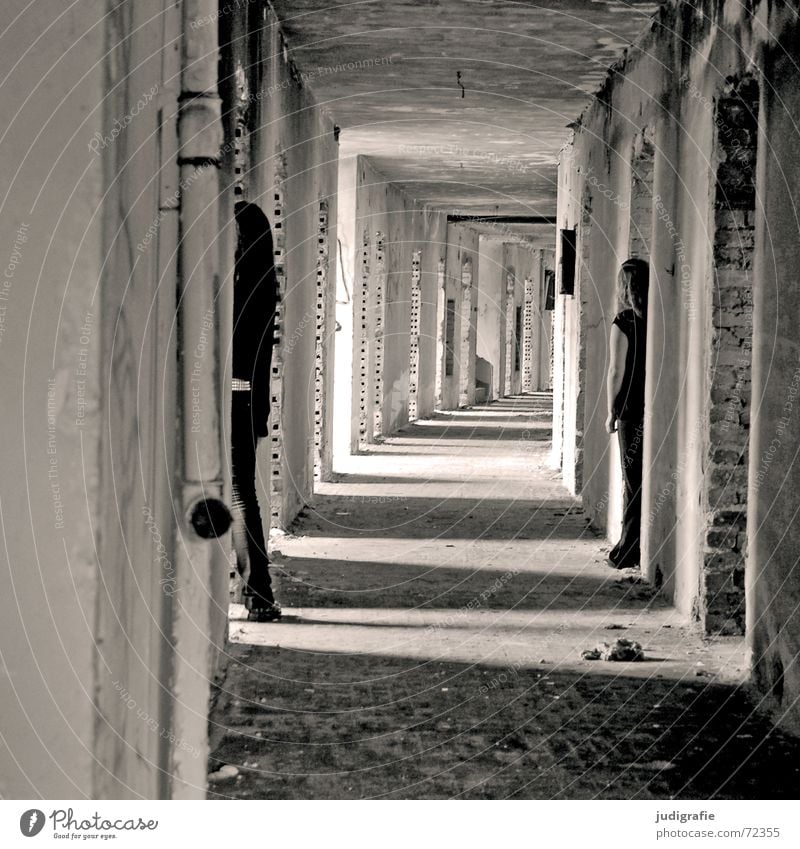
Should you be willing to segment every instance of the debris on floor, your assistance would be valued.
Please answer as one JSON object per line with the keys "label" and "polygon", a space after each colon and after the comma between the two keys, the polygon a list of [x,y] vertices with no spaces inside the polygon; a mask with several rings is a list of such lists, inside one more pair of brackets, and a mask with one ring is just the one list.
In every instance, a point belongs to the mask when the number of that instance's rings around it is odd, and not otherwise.
{"label": "debris on floor", "polygon": [[594,648],[583,651],[581,656],[585,660],[598,660],[622,662],[641,661],[645,659],[644,651],[638,642],[619,637],[612,645],[606,642],[598,643]]}
{"label": "debris on floor", "polygon": [[649,586],[645,580],[643,579],[641,575],[632,573],[630,574],[625,574],[614,582],[617,586],[636,585],[642,585]]}
{"label": "debris on floor", "polygon": [[[321,482],[314,513],[296,525],[274,577],[276,593],[293,615],[290,624],[250,628],[227,647],[226,703],[220,700],[213,715],[216,738],[208,773],[230,764],[240,773],[208,785],[210,799],[663,799],[796,798],[800,766],[800,742],[772,729],[739,685],[740,642],[721,637],[707,644],[688,622],[639,577],[590,566],[603,541],[586,537],[584,516],[552,517],[571,505],[559,481],[547,482],[548,445],[536,443],[537,454],[519,451],[517,440],[497,437],[503,425],[486,421],[484,437],[470,436],[470,456],[458,431],[432,438],[429,424],[414,424],[399,451],[355,458],[352,476],[334,486]],[[603,662],[624,637],[642,643],[645,663]],[[581,651],[599,647],[595,662],[581,660]],[[391,499],[385,497],[387,466],[393,471]]]}
{"label": "debris on floor", "polygon": [[659,590],[637,574],[630,574],[621,577],[613,581],[611,586],[618,591],[623,591],[626,599],[633,600],[649,600],[657,596]]}
{"label": "debris on floor", "polygon": [[208,781],[212,784],[219,783],[232,780],[238,777],[239,773],[238,768],[230,764],[226,764],[208,775]]}

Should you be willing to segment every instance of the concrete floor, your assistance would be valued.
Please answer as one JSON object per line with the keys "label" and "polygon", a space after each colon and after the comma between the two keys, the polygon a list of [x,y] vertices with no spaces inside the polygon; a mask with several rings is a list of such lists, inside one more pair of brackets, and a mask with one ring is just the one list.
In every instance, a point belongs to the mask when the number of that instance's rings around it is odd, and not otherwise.
{"label": "concrete floor", "polygon": [[[744,693],[743,643],[735,639],[704,640],[631,572],[615,572],[603,563],[609,545],[588,528],[578,501],[567,494],[547,464],[551,416],[549,396],[543,394],[509,399],[420,421],[347,463],[347,472],[319,488],[315,504],[304,511],[289,535],[273,538],[277,594],[286,612],[281,624],[247,623],[241,606],[232,605],[229,673],[212,722],[212,770],[231,763],[239,774],[211,784],[211,798],[744,798],[793,796],[800,770],[800,744],[771,730]],[[640,641],[647,659],[636,664],[581,660],[582,650],[619,637]]]}

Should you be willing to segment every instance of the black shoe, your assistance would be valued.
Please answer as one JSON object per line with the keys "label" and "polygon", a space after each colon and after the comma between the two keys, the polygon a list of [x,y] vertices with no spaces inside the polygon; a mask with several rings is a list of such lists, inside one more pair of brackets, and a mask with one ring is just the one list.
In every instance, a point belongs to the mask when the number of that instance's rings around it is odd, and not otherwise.
{"label": "black shoe", "polygon": [[611,568],[619,570],[631,568],[639,568],[640,560],[638,554],[623,556],[615,548],[610,551],[607,557],[607,563]]}
{"label": "black shoe", "polygon": [[268,622],[280,620],[282,616],[282,611],[280,606],[276,601],[268,602],[252,597],[246,598],[246,604],[248,611],[247,621],[264,622]]}
{"label": "black shoe", "polygon": [[259,592],[248,586],[244,592],[244,602],[248,612],[248,620],[262,622],[275,621],[281,618],[282,614],[280,605],[276,601],[271,586],[266,587],[265,589]]}

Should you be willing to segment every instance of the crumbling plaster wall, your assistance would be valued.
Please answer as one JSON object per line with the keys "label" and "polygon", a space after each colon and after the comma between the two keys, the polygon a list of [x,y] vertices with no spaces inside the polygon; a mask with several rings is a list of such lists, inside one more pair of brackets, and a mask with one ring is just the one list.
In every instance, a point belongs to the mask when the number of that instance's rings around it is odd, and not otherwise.
{"label": "crumbling plaster wall", "polygon": [[334,470],[346,462],[347,457],[358,450],[359,431],[358,400],[358,384],[361,378],[358,367],[358,333],[356,289],[359,282],[355,275],[358,249],[357,245],[358,237],[355,226],[357,187],[357,156],[340,158],[338,173],[337,208],[336,321],[341,330],[337,332],[335,350],[334,418]]}
{"label": "crumbling plaster wall", "polygon": [[[506,394],[512,395],[521,393],[523,388],[524,355],[524,332],[525,286],[526,278],[539,280],[541,263],[540,256],[532,246],[509,242],[504,246],[505,287],[506,333],[504,344],[507,368],[510,364],[510,370],[506,372]],[[519,339],[517,335],[516,317],[518,309],[522,311],[523,320],[520,325]],[[518,360],[516,350],[519,345]],[[509,327],[508,320],[509,316],[511,320]],[[514,367],[518,361],[518,369]]]}
{"label": "crumbling plaster wall", "polygon": [[[445,300],[455,300],[455,324],[453,341],[454,351],[454,366],[452,375],[444,375],[444,363],[439,366],[442,370],[442,409],[456,409],[460,406],[473,404],[475,400],[475,356],[477,339],[478,283],[480,278],[479,255],[479,234],[472,228],[459,224],[448,223],[446,232]],[[465,265],[471,269],[471,284],[466,290],[463,284]],[[466,389],[465,393],[460,392],[462,387]]]}
{"label": "crumbling plaster wall", "polygon": [[8,115],[0,160],[4,196],[0,226],[3,271],[0,280],[0,350],[7,365],[1,374],[4,463],[0,494],[4,532],[2,563],[4,592],[0,593],[1,697],[5,740],[0,747],[0,794],[4,799],[93,797],[95,606],[98,584],[94,523],[99,509],[100,410],[108,401],[101,381],[99,328],[107,318],[96,290],[102,263],[102,219],[96,214],[103,190],[103,161],[87,145],[96,132],[106,136],[110,131],[103,108],[103,9],[88,3],[70,7],[43,38],[40,16],[26,14],[26,4],[13,0],[3,8],[11,25],[0,61],[6,91],[30,92],[31,82],[41,83],[36,96],[18,104]]}
{"label": "crumbling plaster wall", "polygon": [[[602,448],[605,405],[598,374],[579,383],[580,351],[577,342],[584,336],[588,362],[605,363],[606,326],[601,335],[592,325],[604,313],[606,325],[612,313],[612,271],[627,249],[623,207],[629,200],[629,152],[635,134],[652,127],[655,150],[647,368],[643,532],[643,568],[685,614],[704,623],[712,592],[717,604],[737,579],[734,571],[710,582],[700,579],[714,539],[708,535],[713,508],[714,458],[724,446],[710,394],[717,370],[731,367],[715,359],[715,341],[729,321],[714,274],[715,201],[718,160],[716,103],[730,81],[752,74],[762,85],[755,252],[753,401],[748,504],[747,615],[756,681],[777,706],[790,707],[800,688],[796,662],[798,641],[795,521],[791,482],[796,427],[777,432],[782,415],[793,414],[792,380],[797,368],[790,283],[797,268],[798,226],[791,216],[797,171],[796,132],[791,117],[797,92],[795,4],[751,3],[666,4],[657,15],[653,27],[615,68],[597,100],[584,114],[572,144],[563,152],[560,171],[559,226],[574,226],[586,183],[593,182],[592,217],[609,236],[606,248],[594,241],[588,255],[599,303],[581,318],[581,300],[560,298],[556,333],[565,334],[561,355],[556,347],[556,429],[553,460],[560,459],[568,483],[578,435],[572,425],[574,399],[585,393],[583,448],[585,502],[595,522],[602,523],[603,496],[612,466]],[[797,728],[797,708],[780,717]],[[732,309],[747,308],[744,294]],[[739,604],[737,592],[730,592],[730,604]],[[747,227],[736,237],[747,242]]]}
{"label": "crumbling plaster wall", "polygon": [[[605,430],[607,411],[605,376],[608,365],[608,344],[611,322],[616,311],[617,271],[627,252],[627,220],[625,188],[629,176],[624,157],[613,153],[624,148],[626,140],[620,128],[609,127],[609,144],[578,134],[573,146],[565,148],[561,156],[558,222],[559,229],[576,229],[577,249],[574,295],[558,294],[561,278],[560,271],[557,277],[556,314],[556,362],[554,386],[554,407],[560,411],[561,444],[554,442],[554,451],[560,450],[564,480],[571,492],[582,494],[587,513],[594,525],[612,538],[618,533],[621,517],[621,496],[618,451],[615,439],[610,439]],[[561,261],[560,244],[557,248],[556,269]]]}
{"label": "crumbling plaster wall", "polygon": [[[273,365],[282,362],[283,379],[273,379],[273,425],[280,424],[279,443],[263,440],[259,448],[259,478],[262,488],[262,503],[270,503],[273,525],[287,526],[302,506],[311,499],[313,480],[315,392],[315,369],[319,364],[324,370],[327,390],[323,432],[324,475],[330,473],[333,407],[331,400],[335,319],[336,215],[338,148],[332,119],[321,107],[289,58],[276,16],[267,8],[257,50],[260,79],[251,94],[253,114],[248,200],[259,204],[275,228],[275,186],[281,187],[286,282],[280,328],[281,339]],[[322,331],[324,350],[321,364],[316,363],[317,275],[320,202],[327,203],[328,278],[327,317]],[[266,487],[270,479],[279,481],[269,496]],[[271,462],[270,453],[280,455]]]}
{"label": "crumbling plaster wall", "polygon": [[[704,439],[708,441],[708,391],[711,258],[708,242],[712,171],[707,153],[713,146],[713,118],[708,106],[721,79],[697,66],[698,83],[675,73],[681,29],[666,8],[659,23],[619,65],[596,102],[585,113],[571,146],[562,155],[560,226],[578,226],[578,270],[574,302],[563,307],[564,323],[575,317],[576,327],[567,327],[563,465],[566,481],[579,483],[573,462],[583,460],[583,499],[590,517],[613,541],[620,527],[619,460],[616,444],[605,432],[607,409],[605,386],[610,326],[615,310],[618,265],[631,253],[631,202],[632,164],[637,138],[644,132],[655,134],[656,158],[651,249],[651,291],[648,332],[643,543],[648,575],[662,583],[680,608],[689,614],[698,603],[700,542],[702,521]],[[679,132],[676,144],[668,145],[673,121],[693,132]],[[583,411],[583,433],[571,424]],[[582,244],[582,231],[591,228],[588,249]]]}
{"label": "crumbling plaster wall", "polygon": [[531,391],[548,391],[551,384],[551,367],[550,356],[552,336],[552,310],[547,310],[547,282],[546,271],[553,269],[553,252],[548,249],[536,249],[531,281],[533,289],[533,305],[530,330],[531,336]]}
{"label": "crumbling plaster wall", "polygon": [[[526,340],[530,346],[528,354],[530,373],[531,391],[543,391],[548,388],[550,379],[550,347],[552,311],[545,311],[545,268],[552,268],[552,252],[529,244],[503,242],[496,238],[481,236],[479,254],[480,277],[478,296],[477,355],[488,362],[492,369],[492,399],[506,395],[507,336],[506,325],[508,311],[507,272],[509,268],[514,268],[514,308],[523,308],[523,337],[521,341],[520,371],[512,377],[513,392],[524,391]],[[530,327],[525,328],[524,313],[526,306],[526,280],[531,291]]]}
{"label": "crumbling plaster wall", "polygon": [[496,239],[481,237],[479,245],[478,311],[476,348],[477,356],[487,361],[490,365],[492,372],[490,399],[501,398],[504,393],[505,363],[505,317],[503,306],[505,283],[503,249],[503,242]]}
{"label": "crumbling plaster wall", "polygon": [[753,321],[754,327],[751,435],[748,504],[747,617],[750,653],[758,689],[765,695],[777,721],[800,734],[800,667],[800,574],[797,567],[800,548],[800,523],[797,515],[800,486],[800,348],[796,324],[800,310],[796,271],[800,265],[800,224],[795,213],[800,184],[800,154],[796,122],[800,101],[797,67],[800,60],[800,30],[797,24],[776,14],[768,23],[778,41],[765,47],[763,62],[767,84],[762,85],[760,151],[757,198],[762,212],[757,218]]}
{"label": "crumbling plaster wall", "polygon": [[[360,411],[359,397],[360,381],[359,367],[362,291],[358,288],[365,280],[368,287],[367,322],[366,335],[369,364],[367,390],[368,442],[376,436],[388,434],[409,422],[409,396],[411,352],[411,296],[413,255],[418,250],[420,258],[420,297],[418,335],[417,417],[433,412],[436,368],[437,296],[438,264],[445,254],[446,216],[421,206],[396,186],[388,182],[365,156],[356,159],[356,199],[354,244],[355,320],[353,391],[355,425]],[[379,268],[377,250],[379,236],[383,245],[383,264]],[[375,427],[375,402],[379,401],[379,427]],[[379,363],[376,345],[379,341],[382,346]],[[381,303],[376,301],[380,289]],[[377,397],[380,386],[383,397]]]}

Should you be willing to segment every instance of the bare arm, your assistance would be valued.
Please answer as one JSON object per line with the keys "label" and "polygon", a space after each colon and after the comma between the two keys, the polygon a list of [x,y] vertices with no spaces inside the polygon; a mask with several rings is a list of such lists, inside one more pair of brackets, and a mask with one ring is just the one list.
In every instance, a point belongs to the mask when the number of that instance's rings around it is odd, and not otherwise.
{"label": "bare arm", "polygon": [[607,399],[609,414],[606,426],[608,433],[614,433],[617,428],[617,421],[615,412],[613,411],[614,403],[622,386],[624,376],[628,342],[626,336],[616,325],[612,325],[610,337],[610,357],[607,378]]}

